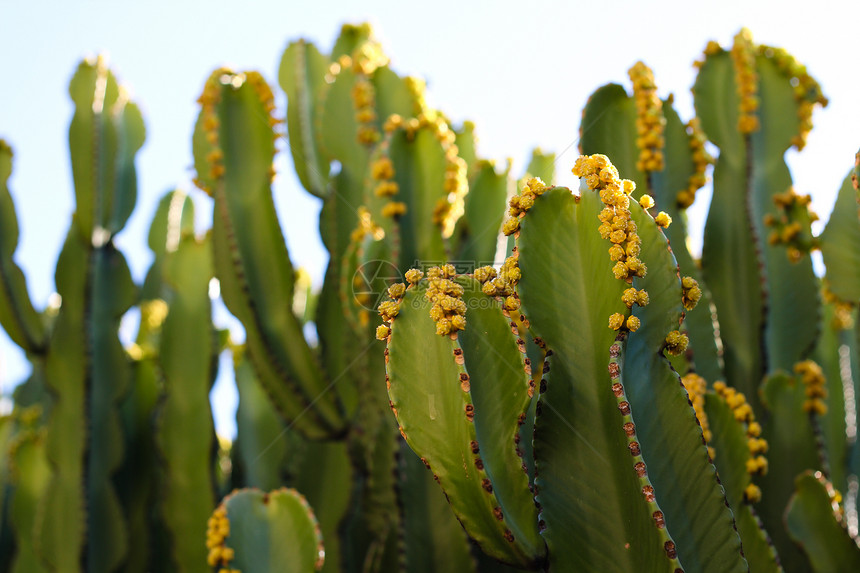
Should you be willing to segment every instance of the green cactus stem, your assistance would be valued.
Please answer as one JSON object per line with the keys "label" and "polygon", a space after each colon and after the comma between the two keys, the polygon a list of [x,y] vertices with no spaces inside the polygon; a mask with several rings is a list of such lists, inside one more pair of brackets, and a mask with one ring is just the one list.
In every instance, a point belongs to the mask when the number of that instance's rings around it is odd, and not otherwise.
{"label": "green cactus stem", "polygon": [[69,133],[69,141],[77,207],[78,229],[84,239],[102,242],[122,229],[134,208],[137,194],[137,185],[134,158],[145,139],[145,129],[140,111],[129,99],[128,94],[119,86],[104,57],[99,56],[95,61],[87,60],[80,64],[69,86],[69,92],[76,106]]}
{"label": "green cactus stem", "polygon": [[137,293],[124,258],[110,242],[96,248],[82,241],[77,227],[73,223],[58,262],[56,279],[58,291],[63,301],[53,329],[46,369],[48,383],[56,398],[48,428],[46,451],[53,470],[51,481],[41,505],[38,528],[43,559],[54,569],[75,570],[83,564],[91,571],[110,571],[123,561],[128,544],[126,527],[112,479],[123,457],[123,441],[117,404],[128,387],[130,372],[126,356],[117,335],[120,318],[133,302]]}
{"label": "green cactus stem", "polygon": [[598,89],[590,97],[585,108],[581,125],[580,150],[587,154],[601,153],[610,156],[617,168],[636,183],[637,188],[632,196],[637,199],[646,194],[652,196],[657,208],[665,211],[673,222],[664,231],[671,245],[682,275],[691,277],[701,285],[702,299],[696,307],[687,311],[685,322],[690,344],[684,361],[674,360],[683,374],[690,367],[710,382],[724,378],[720,353],[720,335],[711,310],[711,296],[702,279],[700,269],[688,249],[686,208],[692,204],[697,189],[705,183],[705,169],[712,160],[703,149],[701,132],[694,121],[685,126],[672,104],[672,96],[663,101],[657,98],[653,74],[641,61],[629,71],[633,82],[633,96],[618,84],[609,84]]}
{"label": "green cactus stem", "polygon": [[210,77],[201,97],[202,109],[195,131],[194,152],[199,184],[215,197],[213,232],[216,271],[226,306],[245,324],[248,352],[261,382],[283,416],[292,422],[297,430],[315,439],[337,437],[345,431],[344,412],[336,391],[329,387],[323,372],[302,333],[301,325],[292,312],[294,274],[274,208],[270,185],[274,144],[273,96],[263,78],[256,72],[241,74],[217,69]]}
{"label": "green cactus stem", "polygon": [[267,493],[254,489],[236,490],[225,498],[215,510],[209,521],[205,544],[209,549],[208,564],[213,567],[221,567],[243,571],[288,571],[300,573],[307,573],[320,570],[325,558],[323,542],[316,519],[305,499],[294,490],[283,488]]}
{"label": "green cactus stem", "polygon": [[[428,467],[445,492],[459,520],[485,553],[501,561],[523,567],[536,566],[543,557],[544,547],[536,528],[536,513],[528,488],[528,477],[516,455],[515,441],[521,417],[530,402],[523,342],[521,350],[497,304],[487,300],[478,281],[467,279],[453,283],[453,266],[431,272],[431,278],[402,293],[403,301],[386,303],[400,308],[392,323],[387,366],[391,404],[406,440]],[[469,339],[464,332],[462,346],[457,337],[444,337],[437,334],[443,322],[435,321],[428,312],[431,307],[448,303],[432,299],[435,288],[448,288],[466,297],[461,304],[484,316],[476,318],[475,335]],[[484,384],[483,392],[473,389],[473,385]],[[495,391],[500,385],[509,389],[504,392]],[[383,306],[380,310],[385,314],[389,307]],[[445,274],[434,278],[436,271]],[[468,461],[464,472],[463,459]]]}
{"label": "green cactus stem", "polygon": [[789,504],[786,516],[787,526],[794,541],[800,545],[809,558],[812,568],[816,573],[828,571],[850,571],[860,569],[860,543],[856,537],[849,536],[842,523],[842,510],[840,506],[840,496],[820,472],[813,473],[809,472],[798,476],[796,483],[796,491]]}
{"label": "green cactus stem", "polygon": [[756,388],[764,374],[791,369],[794,363],[804,358],[814,347],[819,316],[818,289],[808,255],[790,262],[784,249],[766,243],[767,222],[778,215],[774,199],[791,188],[791,178],[783,156],[792,144],[800,148],[810,127],[813,104],[827,104],[816,82],[783,50],[754,45],[748,30],[739,32],[730,53],[710,43],[694,86],[695,104],[705,133],[721,149],[714,173],[714,197],[706,226],[702,265],[705,278],[714,296],[725,347],[727,381],[749,397],[759,417],[762,413]]}
{"label": "green cactus stem", "polygon": [[839,191],[830,219],[820,237],[821,252],[827,269],[827,287],[836,296],[843,301],[856,304],[860,301],[860,240],[860,220],[858,220],[858,196],[856,175],[852,172],[845,179]]}
{"label": "green cactus stem", "polygon": [[0,323],[10,338],[28,353],[39,354],[44,353],[46,341],[46,330],[31,301],[27,290],[25,277],[13,258],[18,242],[18,222],[7,181],[11,177],[13,153],[12,148],[0,138],[0,230],[0,293]]}
{"label": "green cactus stem", "polygon": [[[158,447],[165,468],[159,508],[171,538],[171,551],[175,567],[180,571],[193,571],[205,557],[205,548],[197,541],[204,536],[206,518],[215,506],[214,467],[215,436],[209,396],[216,373],[218,348],[215,330],[212,324],[209,285],[212,274],[212,252],[209,240],[196,240],[192,234],[182,235],[180,229],[173,226],[182,219],[178,216],[168,228],[168,236],[176,236],[176,242],[169,245],[163,261],[164,281],[168,291],[169,310],[162,326],[159,353],[160,372],[163,377],[163,393],[156,426]],[[194,352],[189,352],[189,341],[195,341]],[[196,440],[188,440],[189,432],[196,436]]]}
{"label": "green cactus stem", "polygon": [[322,198],[326,197],[332,192],[328,186],[330,171],[330,159],[322,148],[318,131],[319,100],[326,86],[326,79],[331,63],[328,57],[323,54],[311,43],[301,40],[289,44],[282,57],[279,70],[279,82],[289,101],[286,120],[288,129],[289,145],[297,175],[304,188],[312,194]]}

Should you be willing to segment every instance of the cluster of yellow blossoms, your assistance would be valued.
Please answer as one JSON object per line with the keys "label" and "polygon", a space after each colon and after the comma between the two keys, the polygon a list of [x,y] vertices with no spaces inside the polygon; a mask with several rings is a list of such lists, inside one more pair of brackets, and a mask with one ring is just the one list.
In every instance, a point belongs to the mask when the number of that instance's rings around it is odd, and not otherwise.
{"label": "cluster of yellow blossoms", "polygon": [[366,236],[370,235],[376,240],[381,240],[385,235],[384,230],[377,224],[373,220],[370,212],[365,206],[360,206],[357,211],[358,217],[358,224],[351,234],[351,242],[358,243]]}
{"label": "cluster of yellow blossoms", "polygon": [[794,365],[794,372],[800,375],[805,387],[806,400],[804,402],[803,407],[804,411],[820,415],[824,415],[827,411],[827,407],[824,400],[827,396],[826,381],[825,377],[821,368],[817,363],[811,360],[805,360]]}
{"label": "cluster of yellow blossoms", "polygon": [[694,202],[697,191],[706,184],[707,180],[705,173],[708,165],[714,163],[714,158],[705,150],[705,143],[707,139],[702,130],[698,118],[694,118],[687,124],[686,129],[689,139],[689,145],[692,155],[694,166],[694,171],[689,178],[687,188],[678,192],[676,199],[679,208],[685,209],[691,206]]}
{"label": "cluster of yellow blossoms", "polygon": [[710,444],[713,437],[705,410],[705,401],[704,397],[707,390],[707,384],[704,378],[694,373],[688,373],[680,379],[687,392],[702,430],[704,439],[707,445],[708,453],[712,461],[716,455],[714,449]]}
{"label": "cluster of yellow blossoms", "polygon": [[[440,335],[449,335],[456,337],[457,332],[466,328],[466,307],[462,297],[464,293],[464,288],[453,280],[456,275],[456,268],[449,263],[440,267],[432,267],[427,270],[428,285],[425,295],[426,299],[432,303],[429,314],[436,324],[436,333]],[[388,294],[391,300],[381,303],[378,310],[383,321],[390,324],[398,314],[402,300],[407,288],[406,284],[398,283],[389,287]],[[405,274],[406,279],[411,285],[415,285],[424,277],[424,273],[417,269],[410,269]],[[377,328],[376,337],[381,340],[387,339],[391,331],[389,325],[382,325]]]}
{"label": "cluster of yellow blossoms", "polygon": [[[579,156],[573,168],[574,175],[583,179],[589,188],[598,192],[601,200],[605,206],[598,215],[601,225],[597,228],[602,238],[607,239],[612,243],[609,249],[610,258],[615,264],[611,270],[615,277],[630,284],[634,277],[644,277],[648,267],[638,258],[641,251],[641,241],[636,224],[632,219],[629,207],[631,193],[636,189],[633,181],[620,179],[618,172],[605,155]],[[626,317],[621,313],[614,313],[609,318],[608,327],[614,330],[624,329],[634,333],[642,324],[637,316]],[[666,339],[667,351],[675,355],[682,353],[687,348],[688,337],[678,331],[671,331]],[[621,299],[630,309],[634,303],[643,306],[648,302],[647,292],[627,289]],[[653,218],[659,227],[668,227],[672,219],[663,211]],[[646,194],[640,200],[640,206],[646,210],[654,206],[653,198]]]}
{"label": "cluster of yellow blossoms", "polygon": [[[378,307],[378,311],[383,321],[390,324],[399,313],[400,305],[406,290],[406,285],[402,283],[398,283],[389,287],[387,292],[391,300],[382,302]],[[423,273],[415,269],[411,269],[406,274],[406,278],[412,284],[416,284],[423,277]],[[384,324],[377,327],[376,334],[376,338],[380,340],[384,340],[390,335],[390,327]]]}
{"label": "cluster of yellow blossoms", "polygon": [[739,131],[744,134],[749,134],[759,129],[760,125],[757,113],[759,106],[756,66],[755,61],[756,53],[749,29],[743,28],[734,38],[731,54],[735,69],[735,76],[740,103],[738,126]]}
{"label": "cluster of yellow blossoms", "polygon": [[418,116],[432,111],[430,107],[428,106],[426,98],[426,82],[419,78],[413,76],[409,76],[404,79],[405,86],[413,97],[413,113]]}
{"label": "cluster of yellow blossoms", "polygon": [[352,89],[351,94],[355,111],[355,117],[357,124],[357,138],[359,143],[370,146],[376,143],[380,139],[381,135],[376,126],[377,115],[375,109],[375,88],[369,79],[365,75],[360,75],[356,80]]}
{"label": "cluster of yellow blossoms", "polygon": [[768,237],[769,245],[777,245],[782,244],[787,246],[786,254],[792,263],[796,263],[816,245],[809,233],[803,233],[803,228],[807,221],[800,221],[807,218],[809,223],[818,220],[818,215],[809,208],[811,195],[797,195],[792,187],[785,192],[773,195],[773,201],[778,211],[778,217],[769,213],[764,216],[763,221],[766,226],[773,229]]}
{"label": "cluster of yellow blossoms", "polygon": [[[417,117],[406,119],[397,114],[392,114],[385,122],[383,128],[388,135],[399,129],[403,130],[408,140],[413,141],[419,129],[429,129],[442,148],[444,154],[445,170],[443,188],[446,194],[437,201],[432,215],[434,224],[440,227],[443,237],[450,237],[453,233],[456,222],[464,213],[464,198],[468,191],[468,167],[464,159],[459,156],[459,149],[455,143],[456,135],[443,115],[421,104],[416,106],[422,108]],[[390,197],[398,193],[399,189],[396,183],[390,180],[394,175],[394,168],[389,159],[383,158],[376,161],[371,167],[371,175],[380,182],[373,191],[380,197]],[[406,211],[406,204],[398,202],[392,202],[383,207],[382,215],[392,217],[403,215]],[[413,80],[409,85],[422,85]],[[383,145],[383,152],[388,146],[387,140]],[[416,97],[416,101],[423,102],[423,98]]]}
{"label": "cluster of yellow blossoms", "polygon": [[514,311],[520,309],[520,301],[515,291],[515,287],[521,278],[521,272],[518,266],[518,258],[516,253],[506,259],[498,273],[491,265],[475,269],[473,277],[482,283],[482,292],[488,296],[504,298],[503,306],[506,311]]}
{"label": "cluster of yellow blossoms", "polygon": [[229,563],[234,557],[234,550],[225,545],[225,540],[230,532],[230,526],[226,510],[223,505],[215,509],[212,515],[207,522],[206,546],[209,551],[207,558],[208,563],[211,567],[222,566],[218,573],[241,573],[236,569],[231,569],[227,567]]}
{"label": "cluster of yellow blossoms", "polygon": [[687,335],[682,333],[678,330],[674,330],[668,334],[665,340],[666,350],[670,355],[679,356],[685,352],[689,343],[689,339]]}
{"label": "cluster of yellow blossoms", "polygon": [[446,197],[439,199],[433,213],[433,222],[441,229],[443,237],[448,238],[453,234],[455,225],[464,212],[464,200],[468,190],[468,167],[466,161],[458,155],[459,151],[457,145],[453,143],[455,136],[454,132],[450,130],[446,121],[439,117],[433,124],[437,138],[443,145],[445,152],[445,168],[444,189],[447,193]]}
{"label": "cluster of yellow blossoms", "polygon": [[369,77],[379,68],[389,62],[382,52],[379,44],[374,41],[363,41],[354,53],[352,57],[345,55],[340,58],[337,65],[332,67],[332,71],[337,71],[351,67],[356,76],[351,92],[357,126],[357,139],[360,144],[371,146],[380,141],[381,135],[377,127],[376,98],[376,90]]}
{"label": "cluster of yellow blossoms", "polygon": [[664,132],[666,121],[662,111],[662,103],[657,94],[653,71],[640,61],[627,71],[633,84],[634,99],[637,111],[637,146],[640,151],[637,167],[641,172],[662,171],[665,164],[663,150],[665,145]]}
{"label": "cluster of yellow blossoms", "polygon": [[[220,125],[217,108],[221,100],[221,90],[223,86],[231,86],[237,90],[247,83],[256,93],[271,128],[273,128],[281,122],[274,115],[275,105],[274,96],[267,82],[258,72],[236,73],[226,68],[220,68],[211,74],[204,86],[203,92],[197,101],[201,106],[201,120],[206,139],[211,148],[206,157],[209,168],[205,178],[195,177],[194,184],[211,195],[215,192],[206,180],[215,181],[223,177],[225,171],[223,151],[220,147],[219,129]],[[271,150],[273,157],[275,152],[274,142],[280,135],[274,131]],[[274,178],[274,168],[270,166],[269,170],[270,178]]]}
{"label": "cluster of yellow blossoms", "polygon": [[[216,180],[223,176],[225,170],[223,162],[223,153],[219,146],[219,133],[220,121],[217,114],[217,106],[221,98],[221,86],[225,79],[230,78],[232,71],[226,68],[221,68],[212,73],[204,85],[203,92],[197,101],[201,106],[201,119],[206,140],[212,147],[206,158],[209,165],[208,178]],[[214,191],[202,178],[198,177],[193,180],[197,186],[212,195]]]}
{"label": "cluster of yellow blossoms", "polygon": [[523,187],[518,195],[513,196],[509,202],[509,209],[508,213],[511,218],[506,221],[503,226],[503,232],[507,237],[519,231],[520,225],[520,220],[532,207],[536,198],[544,193],[548,188],[546,184],[539,178],[530,178]]}
{"label": "cluster of yellow blossoms", "polygon": [[794,90],[795,99],[798,105],[799,133],[792,139],[792,143],[798,150],[802,150],[805,145],[807,137],[813,126],[812,121],[812,115],[815,104],[819,104],[823,107],[828,106],[828,100],[823,94],[820,86],[817,81],[808,74],[805,66],[801,64],[790,54],[782,48],[775,48],[763,45],[759,47],[759,53],[771,59],[779,70],[788,77]]}
{"label": "cluster of yellow blossoms", "polygon": [[[792,144],[800,151],[805,145],[808,134],[812,128],[812,114],[816,103],[825,108],[829,104],[816,80],[809,75],[805,67],[784,49],[763,45],[755,46],[752,41],[751,33],[747,29],[743,29],[735,36],[731,54],[734,62],[739,95],[741,99],[740,108],[739,128],[742,133],[750,133],[759,129],[759,121],[755,112],[759,109],[758,89],[756,84],[755,61],[756,55],[767,57],[790,82],[798,108],[799,133],[792,138]],[[718,42],[710,41],[704,51],[705,56],[711,56],[723,52]],[[695,67],[700,67],[704,62],[700,60],[695,63]]]}
{"label": "cluster of yellow blossoms", "polygon": [[[384,154],[388,147],[386,144],[383,144],[380,156],[371,163],[370,168],[370,175],[372,179],[378,182],[374,188],[374,196],[382,198],[391,198],[399,192],[399,185],[393,180],[395,173],[392,161],[388,156]],[[407,207],[405,203],[396,201],[390,201],[382,207],[381,216],[392,218],[398,218],[406,213]]]}
{"label": "cluster of yellow blossoms", "polygon": [[[601,223],[598,230],[602,238],[607,239],[612,243],[609,249],[610,260],[616,262],[612,269],[615,278],[631,284],[633,277],[645,277],[648,268],[639,258],[641,250],[641,242],[636,224],[631,218],[630,205],[630,194],[636,189],[633,181],[620,179],[618,172],[605,155],[579,156],[572,171],[578,177],[584,180],[589,189],[597,191],[601,200],[605,206],[598,216]],[[639,328],[640,322],[637,317],[631,316],[626,319],[622,313],[615,313],[609,317],[609,327],[617,331],[623,327],[632,332]],[[635,304],[647,303],[647,293],[641,298],[637,291]],[[647,195],[645,201],[653,205],[653,200]],[[634,295],[628,295],[629,300]]]}
{"label": "cluster of yellow blossoms", "polygon": [[[724,399],[733,412],[734,417],[738,422],[746,424],[747,444],[750,456],[746,462],[746,471],[751,475],[765,475],[768,470],[768,463],[764,455],[768,449],[767,441],[761,437],[762,427],[755,420],[754,414],[743,393],[738,392],[733,388],[727,386],[724,382],[719,381],[712,384],[716,394]],[[761,489],[751,482],[744,491],[744,499],[751,503],[757,503],[761,498]]]}
{"label": "cluster of yellow blossoms", "polygon": [[701,298],[703,293],[696,280],[688,276],[682,277],[682,303],[685,309],[689,311],[694,309]]}
{"label": "cluster of yellow blossoms", "polygon": [[432,303],[430,315],[436,324],[436,333],[440,335],[456,335],[456,332],[466,328],[466,306],[462,299],[464,288],[453,280],[456,275],[456,268],[449,263],[440,267],[432,267],[427,270],[428,287],[425,293],[425,298]]}
{"label": "cluster of yellow blossoms", "polygon": [[854,327],[853,311],[856,305],[842,300],[838,297],[828,288],[826,278],[825,285],[822,291],[822,298],[824,302],[834,306],[834,316],[831,325],[834,330],[847,330]]}

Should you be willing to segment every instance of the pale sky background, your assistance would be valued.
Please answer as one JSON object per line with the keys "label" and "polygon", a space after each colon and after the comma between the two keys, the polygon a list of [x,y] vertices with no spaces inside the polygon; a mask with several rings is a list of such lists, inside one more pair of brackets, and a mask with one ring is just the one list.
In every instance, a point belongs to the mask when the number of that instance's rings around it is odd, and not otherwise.
{"label": "pale sky background", "polygon": [[[210,70],[222,64],[261,71],[278,93],[279,114],[284,115],[284,99],[276,85],[280,56],[289,41],[303,36],[328,53],[343,22],[372,21],[396,72],[426,78],[431,102],[457,122],[474,120],[483,157],[515,159],[514,174],[520,174],[533,146],[557,152],[561,184],[575,185],[570,169],[574,160],[581,111],[589,94],[608,81],[630,86],[625,72],[639,58],[653,68],[661,97],[673,91],[683,119],[692,117],[693,64],[710,38],[727,45],[741,26],[750,27],[756,42],[785,47],[806,65],[830,99],[830,106],[814,114],[815,127],[802,154],[789,153],[798,192],[813,194],[813,207],[826,221],[837,190],[860,144],[860,2],[730,2],[550,2],[456,1],[272,2],[151,0],[147,2],[0,0],[0,135],[16,150],[11,186],[21,229],[17,260],[24,269],[35,306],[43,309],[54,288],[54,267],[74,207],[67,139],[72,109],[66,86],[81,57],[107,52],[112,68],[143,110],[148,140],[138,156],[139,194],[136,212],[116,241],[140,283],[151,261],[145,237],[158,199],[175,186],[190,192],[197,206],[199,230],[210,227],[211,200],[192,186],[191,132],[198,110],[195,101]],[[317,236],[318,201],[299,188],[288,153],[278,156],[275,195],[294,265],[307,268],[319,284],[328,257]],[[222,361],[222,374],[213,393],[218,433],[233,435],[236,397],[228,362]],[[29,365],[0,329],[0,388],[6,395],[29,372]],[[699,234],[710,193],[702,192],[690,213],[694,234]]]}

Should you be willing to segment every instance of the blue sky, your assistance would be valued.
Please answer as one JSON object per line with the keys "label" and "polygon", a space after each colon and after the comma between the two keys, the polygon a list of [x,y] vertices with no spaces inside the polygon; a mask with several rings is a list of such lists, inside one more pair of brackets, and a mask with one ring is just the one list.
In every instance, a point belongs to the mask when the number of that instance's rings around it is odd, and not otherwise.
{"label": "blue sky", "polygon": [[[517,174],[534,145],[557,152],[561,184],[575,184],[569,170],[575,158],[580,112],[590,92],[609,81],[627,84],[626,70],[640,58],[654,69],[661,96],[673,91],[682,116],[691,117],[692,64],[710,38],[726,44],[742,25],[751,29],[757,42],[783,46],[803,62],[822,85],[831,105],[817,113],[806,151],[789,156],[798,192],[813,193],[814,207],[826,221],[839,185],[860,143],[860,87],[855,60],[860,52],[860,3],[848,8],[846,2],[606,2],[473,2],[441,0],[430,3],[386,2],[230,2],[218,0],[186,2],[28,1],[0,0],[0,62],[4,76],[0,98],[0,135],[16,149],[12,190],[22,231],[16,259],[25,270],[35,306],[43,308],[54,289],[53,272],[74,205],[66,137],[72,110],[66,86],[80,58],[106,51],[112,67],[143,110],[149,134],[138,157],[139,191],[137,210],[117,242],[129,260],[135,278],[140,282],[151,260],[144,238],[159,196],[176,186],[191,192],[197,205],[199,230],[209,227],[210,200],[192,187],[190,134],[197,112],[195,101],[210,70],[220,65],[259,70],[275,85],[280,56],[288,41],[304,36],[327,52],[343,22],[372,21],[396,71],[423,77],[428,80],[430,100],[457,122],[467,118],[476,122],[482,156],[514,159]],[[275,195],[294,265],[306,267],[319,282],[327,257],[316,235],[317,202],[297,185],[288,153],[278,156]],[[28,364],[0,331],[0,388],[7,393],[28,371]],[[228,377],[222,377],[215,394],[218,431],[230,435],[235,397]],[[709,195],[702,192],[690,215],[694,226],[702,221]]]}

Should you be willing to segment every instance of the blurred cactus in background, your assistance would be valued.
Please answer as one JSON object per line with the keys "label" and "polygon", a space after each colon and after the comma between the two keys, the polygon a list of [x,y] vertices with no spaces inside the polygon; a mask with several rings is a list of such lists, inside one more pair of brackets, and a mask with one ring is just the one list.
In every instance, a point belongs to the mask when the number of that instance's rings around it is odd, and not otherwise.
{"label": "blurred cactus in background", "polygon": [[[34,306],[14,257],[19,230],[8,187],[13,150],[0,140],[0,324],[32,361],[32,376],[16,389],[13,412],[1,420],[0,571],[554,571],[859,571],[858,520],[860,449],[856,439],[860,282],[859,153],[823,232],[814,235],[808,197],[794,192],[784,152],[804,146],[814,107],[827,101],[805,68],[782,49],[756,45],[744,29],[728,50],[709,42],[694,87],[696,117],[684,122],[669,97],[661,101],[653,71],[640,61],[629,70],[631,89],[614,83],[595,90],[582,113],[578,193],[554,185],[556,158],[537,149],[517,182],[511,168],[480,157],[472,123],[455,124],[428,103],[422,80],[396,74],[368,25],[347,25],[328,54],[304,39],[289,43],[277,77],[289,103],[284,114],[263,74],[219,68],[205,82],[192,138],[197,185],[214,201],[212,228],[195,234],[193,201],[180,190],[164,195],[151,224],[152,267],[138,287],[114,241],[136,204],[135,155],[146,137],[141,115],[101,59],[81,63],[69,87],[76,107],[69,134],[77,207],[56,270],[57,293],[43,311]],[[320,291],[291,262],[272,194],[273,162],[280,138],[287,140],[299,183],[322,202],[319,229],[330,258]],[[234,442],[215,437],[209,395],[223,351],[231,351],[239,397]],[[686,211],[710,175],[714,189],[700,258],[689,248]],[[243,343],[212,325],[214,291],[246,330]],[[119,320],[134,305],[141,312],[137,338],[124,348],[118,336]],[[810,252],[821,251],[827,274],[815,275]]]}

